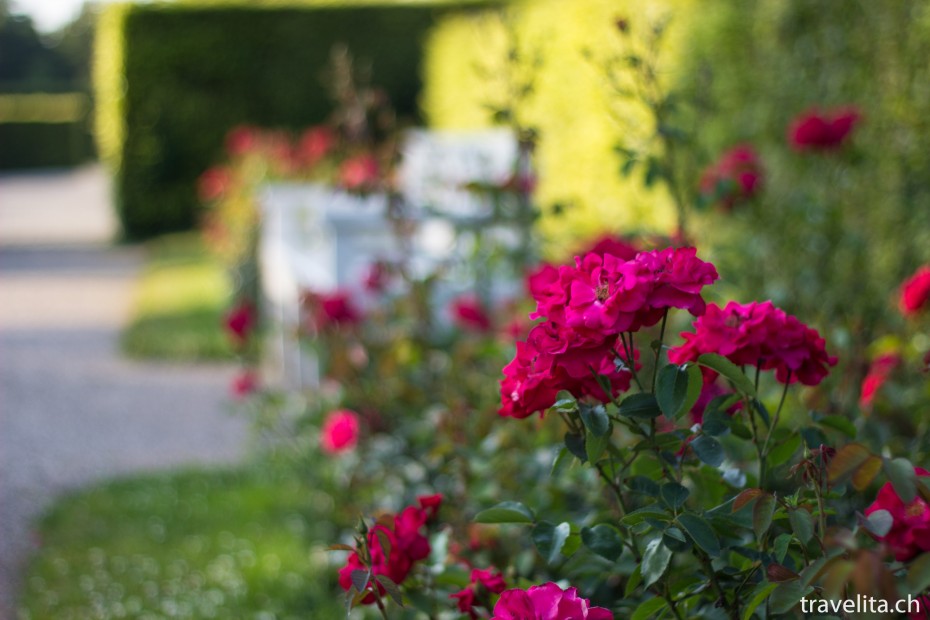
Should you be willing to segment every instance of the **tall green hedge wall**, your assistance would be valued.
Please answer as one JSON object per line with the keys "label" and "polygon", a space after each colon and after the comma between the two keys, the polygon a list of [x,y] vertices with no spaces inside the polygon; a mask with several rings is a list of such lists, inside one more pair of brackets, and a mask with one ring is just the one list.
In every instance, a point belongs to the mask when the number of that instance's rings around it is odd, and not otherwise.
{"label": "tall green hedge wall", "polygon": [[420,87],[421,44],[426,32],[444,12],[454,9],[446,2],[410,5],[326,6],[272,6],[214,5],[191,3],[176,5],[116,5],[108,7],[99,24],[95,58],[95,86],[98,100],[97,131],[101,154],[114,170],[117,207],[125,238],[136,239],[193,226],[199,217],[194,183],[199,174],[220,156],[224,137],[231,127],[242,124],[295,129],[322,121],[332,108],[320,78],[335,43],[345,43],[357,59],[371,62],[375,82],[387,90],[400,114],[415,115]]}

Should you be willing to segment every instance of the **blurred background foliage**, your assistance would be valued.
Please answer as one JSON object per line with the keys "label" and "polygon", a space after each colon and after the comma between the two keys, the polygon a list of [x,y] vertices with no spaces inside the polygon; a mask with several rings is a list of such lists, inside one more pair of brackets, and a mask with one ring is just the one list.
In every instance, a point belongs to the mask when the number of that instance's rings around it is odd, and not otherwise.
{"label": "blurred background foliage", "polygon": [[334,44],[346,44],[357,57],[366,61],[401,115],[416,117],[422,40],[448,3],[368,3],[337,7],[329,3],[184,3],[156,5],[119,5],[106,8],[97,35],[95,78],[98,96],[97,131],[102,157],[114,172],[117,208],[125,236],[133,240],[192,227],[200,223],[195,181],[201,172],[220,157],[227,132],[238,124],[294,130],[323,121],[330,110],[329,97],[320,80]]}

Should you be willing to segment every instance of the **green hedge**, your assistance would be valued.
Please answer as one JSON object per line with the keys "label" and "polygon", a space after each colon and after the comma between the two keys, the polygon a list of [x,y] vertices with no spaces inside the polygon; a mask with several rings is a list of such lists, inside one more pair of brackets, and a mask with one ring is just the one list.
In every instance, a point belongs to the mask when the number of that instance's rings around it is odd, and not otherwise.
{"label": "green hedge", "polygon": [[87,120],[88,98],[82,93],[36,93],[0,94],[0,170],[74,166],[93,157],[93,147]]}
{"label": "green hedge", "polygon": [[224,136],[231,127],[243,124],[296,129],[325,119],[332,107],[320,80],[334,43],[346,43],[357,59],[371,62],[375,82],[386,89],[401,115],[416,115],[420,85],[421,42],[441,13],[452,9],[447,2],[412,5],[246,7],[239,5],[119,5],[108,7],[99,25],[95,56],[95,83],[98,103],[97,130],[101,154],[114,169],[117,206],[125,237],[135,239],[192,227],[199,217],[194,183],[199,174],[220,157]]}

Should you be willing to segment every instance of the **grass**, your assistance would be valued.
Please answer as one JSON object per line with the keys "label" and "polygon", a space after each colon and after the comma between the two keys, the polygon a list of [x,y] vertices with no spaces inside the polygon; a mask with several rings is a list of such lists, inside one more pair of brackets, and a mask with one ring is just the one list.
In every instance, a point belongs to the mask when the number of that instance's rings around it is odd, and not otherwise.
{"label": "grass", "polygon": [[223,360],[233,358],[233,351],[221,325],[230,295],[230,285],[221,265],[211,258],[203,247],[198,235],[193,233],[164,236],[147,244],[148,262],[138,285],[132,321],[122,334],[122,348],[132,358],[182,361]]}
{"label": "grass", "polygon": [[320,541],[332,540],[324,514],[333,501],[307,488],[293,473],[286,474],[261,467],[248,470],[202,472],[195,471],[147,476],[104,484],[65,498],[48,513],[39,526],[41,545],[26,575],[20,606],[20,619],[165,618],[253,618],[258,619],[337,618],[344,614],[341,597],[337,595],[335,560]]}

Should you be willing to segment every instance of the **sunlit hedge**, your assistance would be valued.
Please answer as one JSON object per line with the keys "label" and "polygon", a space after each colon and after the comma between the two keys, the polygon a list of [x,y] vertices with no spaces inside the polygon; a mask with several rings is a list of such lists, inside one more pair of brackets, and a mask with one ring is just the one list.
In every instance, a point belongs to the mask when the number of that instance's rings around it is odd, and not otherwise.
{"label": "sunlit hedge", "polygon": [[[524,67],[539,58],[534,91],[520,107],[525,115],[523,121],[538,128],[541,136],[538,154],[540,177],[539,198],[544,205],[562,204],[569,208],[566,217],[545,219],[544,230],[557,241],[588,235],[604,229],[625,230],[640,226],[668,228],[671,210],[667,197],[659,191],[645,190],[638,178],[623,179],[619,173],[621,162],[613,151],[621,137],[646,135],[653,130],[640,105],[609,99],[599,60],[616,49],[616,21],[623,17],[643,22],[668,15],[672,3],[676,8],[666,51],[670,66],[676,67],[680,36],[690,25],[691,3],[658,1],[642,7],[641,3],[604,0],[543,0],[520,4],[507,13],[504,23],[494,12],[448,20],[433,32],[429,40],[423,105],[427,120],[435,127],[463,129],[490,125],[491,119],[487,104],[500,104],[507,46],[515,39]],[[499,79],[485,80],[484,71]]]}

